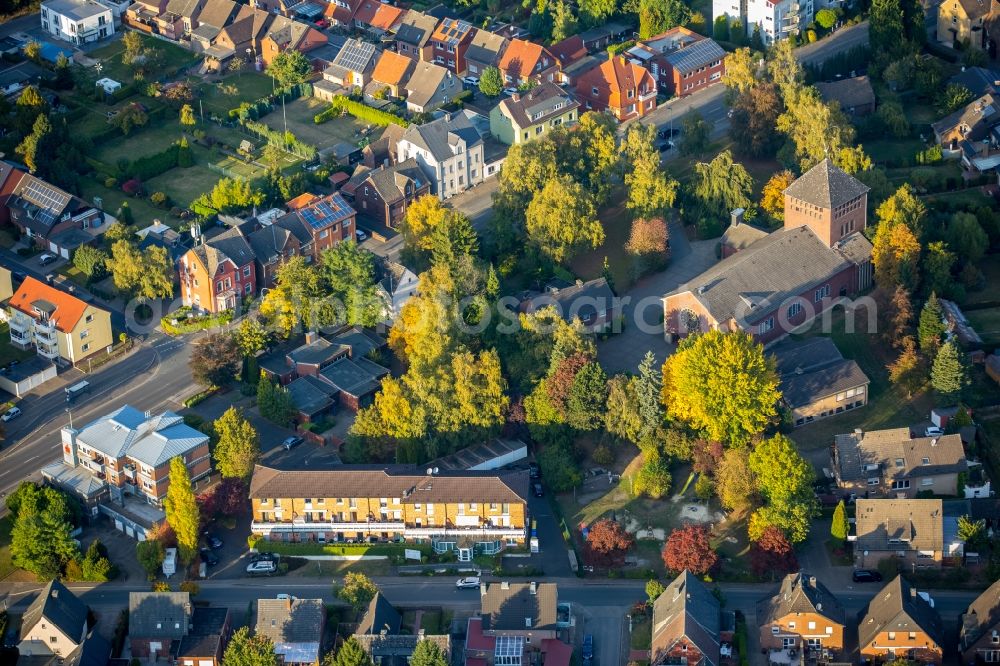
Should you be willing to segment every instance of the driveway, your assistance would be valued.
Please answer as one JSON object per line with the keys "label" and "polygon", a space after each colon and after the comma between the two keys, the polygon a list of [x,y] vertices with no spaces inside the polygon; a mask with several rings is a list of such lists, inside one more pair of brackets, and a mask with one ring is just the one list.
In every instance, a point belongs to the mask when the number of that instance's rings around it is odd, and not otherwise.
{"label": "driveway", "polygon": [[622,312],[625,318],[625,326],[622,332],[598,342],[598,359],[608,373],[627,371],[635,373],[641,360],[648,350],[653,352],[659,365],[675,347],[664,339],[662,321],[662,297],[701,273],[715,263],[715,240],[689,242],[680,224],[673,220],[670,225],[671,258],[669,266],[665,271],[646,277],[618,296],[623,299]]}

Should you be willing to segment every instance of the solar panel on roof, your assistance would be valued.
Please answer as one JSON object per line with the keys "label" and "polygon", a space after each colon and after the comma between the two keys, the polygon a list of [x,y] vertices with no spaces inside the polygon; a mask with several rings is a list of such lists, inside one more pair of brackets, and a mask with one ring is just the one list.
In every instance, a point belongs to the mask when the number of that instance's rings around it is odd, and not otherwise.
{"label": "solar panel on roof", "polygon": [[68,199],[67,195],[51,185],[37,179],[33,179],[22,192],[22,198],[38,206],[41,210],[38,217],[42,221],[46,223],[54,219],[57,214],[64,208]]}

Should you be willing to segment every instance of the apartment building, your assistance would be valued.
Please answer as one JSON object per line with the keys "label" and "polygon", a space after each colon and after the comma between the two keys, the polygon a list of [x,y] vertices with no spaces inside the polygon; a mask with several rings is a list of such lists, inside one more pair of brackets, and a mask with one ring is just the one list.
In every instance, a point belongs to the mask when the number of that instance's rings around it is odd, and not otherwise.
{"label": "apartment building", "polygon": [[76,364],[91,355],[102,351],[113,344],[113,337],[110,313],[28,275],[8,302],[8,317],[11,344],[23,349],[34,347],[39,356],[61,363]]}
{"label": "apartment building", "polygon": [[462,113],[448,114],[425,125],[410,125],[404,132],[397,145],[397,158],[400,163],[414,157],[432,184],[432,190],[443,200],[485,180],[484,141],[469,119]]}
{"label": "apartment building", "polygon": [[528,478],[526,472],[494,472],[444,471],[429,475],[416,466],[343,465],[334,469],[321,471],[288,471],[257,465],[250,486],[252,514],[251,532],[270,540],[331,542],[335,541],[381,539],[430,540],[438,552],[457,550],[460,560],[471,557],[475,552],[496,553],[506,546],[524,544],[526,539]]}
{"label": "apartment building", "polygon": [[136,496],[155,506],[161,506],[169,485],[170,460],[180,456],[185,462],[193,482],[211,473],[211,464],[208,436],[185,424],[182,417],[169,411],[156,415],[125,405],[117,410],[83,426],[62,428],[61,436],[64,467],[81,468],[90,473],[96,483],[106,484],[111,498],[123,501],[124,495]]}
{"label": "apartment building", "polygon": [[663,33],[639,42],[627,51],[629,55],[637,59],[649,70],[656,82],[658,89],[677,96],[689,95],[710,85],[720,82],[725,70],[725,51],[713,40],[678,25]]}
{"label": "apartment building", "polygon": [[235,308],[246,298],[250,298],[255,292],[257,282],[255,256],[253,250],[239,229],[232,228],[208,240],[201,237],[197,245],[181,256],[178,265],[178,272],[182,302],[184,306],[200,311],[216,313]]}
{"label": "apartment building", "polygon": [[111,8],[93,0],[48,0],[42,3],[40,11],[42,27],[46,34],[70,43],[80,45],[98,41],[112,36],[115,32],[114,16]]}
{"label": "apartment building", "polygon": [[454,74],[463,75],[467,68],[465,56],[476,30],[470,23],[457,19],[445,18],[437,25],[430,38],[430,44],[432,48],[433,61],[440,66],[445,67]]}
{"label": "apartment building", "polygon": [[724,15],[731,24],[739,19],[748,36],[752,35],[755,27],[759,26],[762,39],[766,44],[798,34],[814,19],[814,0],[779,0],[775,3],[771,0],[713,0],[713,20]]}

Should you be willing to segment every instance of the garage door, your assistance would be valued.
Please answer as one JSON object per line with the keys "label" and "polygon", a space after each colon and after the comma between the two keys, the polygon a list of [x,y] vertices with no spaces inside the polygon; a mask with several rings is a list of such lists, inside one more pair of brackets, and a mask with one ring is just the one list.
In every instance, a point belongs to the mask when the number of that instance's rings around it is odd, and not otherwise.
{"label": "garage door", "polygon": [[70,254],[68,249],[64,248],[60,250],[60,254],[64,259],[68,259],[70,258]]}
{"label": "garage door", "polygon": [[135,536],[135,532],[133,528],[134,527],[129,526],[125,528],[125,532],[129,537],[133,537]]}
{"label": "garage door", "polygon": [[58,252],[58,248],[57,244],[51,241],[49,243],[49,250],[52,252],[56,253]]}
{"label": "garage door", "polygon": [[120,520],[115,520],[115,528],[120,531],[124,531],[124,525],[122,521]]}

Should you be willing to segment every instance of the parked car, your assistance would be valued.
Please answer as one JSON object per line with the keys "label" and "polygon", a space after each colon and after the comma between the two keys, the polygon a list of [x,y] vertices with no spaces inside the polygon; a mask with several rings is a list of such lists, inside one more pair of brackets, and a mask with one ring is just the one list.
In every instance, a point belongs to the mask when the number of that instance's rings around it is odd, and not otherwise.
{"label": "parked car", "polygon": [[205,533],[205,537],[206,541],[213,550],[222,548],[223,544],[222,540],[217,536],[213,534]]}
{"label": "parked car", "polygon": [[328,21],[325,19],[321,18],[317,20],[316,20],[314,24],[319,28],[321,29],[325,29],[330,26],[329,25]]}
{"label": "parked car", "polygon": [[945,434],[943,429],[936,426],[932,426],[925,429],[924,432],[924,437],[939,437]]}
{"label": "parked car", "polygon": [[670,127],[659,130],[657,133],[658,138],[662,139],[666,139],[677,136],[682,132],[679,128],[668,128]]}
{"label": "parked car", "polygon": [[476,87],[479,83],[479,78],[474,76],[465,76],[462,80],[465,84],[471,87]]}
{"label": "parked car", "polygon": [[208,566],[216,566],[219,562],[219,558],[207,548],[202,548],[200,551],[200,556],[202,561]]}
{"label": "parked car", "polygon": [[303,439],[297,436],[290,436],[283,441],[282,445],[285,450],[289,450],[294,447],[302,443]]}
{"label": "parked car", "polygon": [[246,568],[246,573],[251,576],[269,576],[274,574],[277,570],[277,566],[275,562],[268,560],[257,560],[259,561],[251,562]]}
{"label": "parked car", "polygon": [[528,466],[529,472],[529,477],[532,479],[539,479],[541,476],[540,468],[538,464],[534,462],[530,462]]}
{"label": "parked car", "polygon": [[266,561],[276,562],[281,558],[277,553],[262,552],[252,553],[250,559],[251,562]]}
{"label": "parked car", "polygon": [[358,243],[365,241],[368,237],[367,233],[360,229],[356,229],[355,232],[356,239]]}
{"label": "parked car", "polygon": [[480,585],[480,578],[476,576],[469,577],[460,578],[456,583],[456,589],[478,589]]}
{"label": "parked car", "polygon": [[276,599],[279,600],[294,600],[297,598],[292,595],[285,593],[280,593],[276,595]]}
{"label": "parked car", "polygon": [[39,258],[39,265],[44,266],[54,262],[58,259],[55,255],[48,253],[43,253]]}
{"label": "parked car", "polygon": [[504,95],[511,96],[518,93],[520,91],[516,88],[506,88],[502,91]]}
{"label": "parked car", "polygon": [[541,483],[533,483],[533,492],[535,497],[544,497],[544,491],[543,487]]}
{"label": "parked car", "polygon": [[674,142],[670,141],[663,141],[658,147],[659,152],[665,152],[671,150],[674,146]]}
{"label": "parked car", "polygon": [[583,640],[581,654],[584,665],[592,662],[594,653],[594,640],[592,634],[586,634]]}
{"label": "parked car", "polygon": [[874,582],[882,582],[882,576],[878,571],[859,569],[854,571],[852,577],[853,581],[857,583]]}
{"label": "parked car", "polygon": [[22,414],[22,410],[15,406],[6,411],[0,418],[3,422],[7,422],[12,420],[16,418]]}

